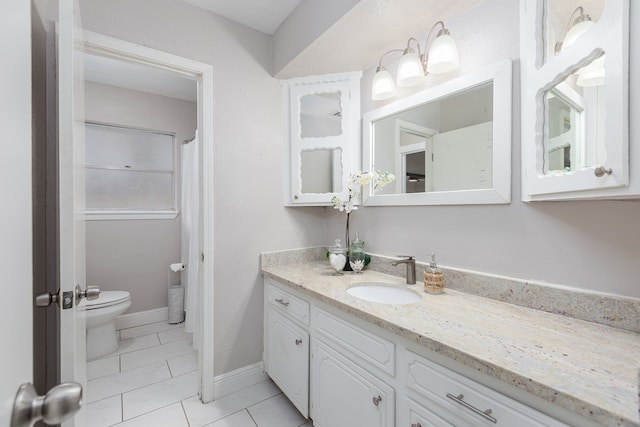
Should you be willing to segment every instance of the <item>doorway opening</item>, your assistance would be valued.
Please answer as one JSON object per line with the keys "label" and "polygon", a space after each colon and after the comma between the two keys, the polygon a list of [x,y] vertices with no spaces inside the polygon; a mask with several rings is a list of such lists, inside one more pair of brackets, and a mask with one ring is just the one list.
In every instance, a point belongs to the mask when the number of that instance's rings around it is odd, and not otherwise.
{"label": "doorway opening", "polygon": [[[192,124],[176,125],[181,129],[167,132],[164,126],[152,124],[164,107],[156,104],[157,112],[153,113],[150,108],[137,108],[134,102],[119,111],[104,112],[106,105],[85,103],[85,114],[88,121],[97,122],[99,126],[126,127],[125,133],[135,131],[150,133],[167,134],[173,138],[165,153],[153,153],[154,165],[130,147],[112,154],[126,158],[117,170],[105,164],[91,170],[99,175],[105,173],[122,177],[133,174],[145,191],[141,192],[150,197],[146,202],[150,209],[137,209],[133,206],[117,206],[109,212],[101,211],[96,217],[107,215],[108,221],[125,233],[127,227],[134,230],[146,228],[158,254],[165,248],[163,242],[153,240],[154,231],[162,221],[153,221],[153,216],[168,218],[184,213],[179,202],[184,195],[176,177],[185,177],[187,172],[179,163],[183,144],[198,144],[194,156],[199,173],[191,178],[196,179],[199,185],[198,193],[192,197],[200,200],[190,222],[191,234],[200,236],[200,242],[191,248],[190,261],[182,258],[182,251],[175,252],[175,241],[182,241],[183,230],[173,233],[174,249],[170,256],[178,258],[163,262],[161,284],[154,283],[155,292],[162,291],[179,280],[169,267],[173,262],[191,264],[190,270],[199,269],[198,281],[191,293],[199,296],[193,299],[198,308],[187,313],[187,317],[198,312],[197,318],[192,318],[194,340],[197,344],[200,399],[206,403],[214,399],[213,348],[213,193],[212,69],[210,65],[90,32],[84,32],[84,54],[90,60],[84,75],[87,79],[87,100],[92,91],[106,97],[109,86],[116,87],[112,92],[132,90],[148,94],[148,100],[163,96],[173,108],[171,115],[184,113],[186,122],[192,119]],[[154,316],[163,314],[144,305],[146,301],[165,297],[148,295],[140,299],[138,311]],[[113,198],[124,201],[132,186],[126,183],[117,191],[124,191],[126,196]],[[101,176],[96,176],[91,188],[100,189]],[[114,237],[109,231],[99,230],[98,235]],[[141,227],[142,222],[131,219],[136,216],[145,219],[145,226]],[[95,117],[102,106],[103,119]],[[137,70],[144,70],[153,74],[137,74]],[[146,255],[147,261],[155,256],[153,252]],[[118,74],[109,68],[118,65]],[[93,233],[87,232],[88,244]],[[145,295],[146,291],[138,289],[138,293]],[[118,284],[109,285],[118,288]]]}

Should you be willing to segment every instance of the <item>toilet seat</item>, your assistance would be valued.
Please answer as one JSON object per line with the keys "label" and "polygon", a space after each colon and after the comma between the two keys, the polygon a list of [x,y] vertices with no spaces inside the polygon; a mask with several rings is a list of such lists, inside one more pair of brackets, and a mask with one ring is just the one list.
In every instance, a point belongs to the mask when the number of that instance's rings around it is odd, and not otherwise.
{"label": "toilet seat", "polygon": [[86,309],[91,310],[111,306],[130,300],[130,296],[129,292],[123,291],[102,291],[97,299],[86,302]]}

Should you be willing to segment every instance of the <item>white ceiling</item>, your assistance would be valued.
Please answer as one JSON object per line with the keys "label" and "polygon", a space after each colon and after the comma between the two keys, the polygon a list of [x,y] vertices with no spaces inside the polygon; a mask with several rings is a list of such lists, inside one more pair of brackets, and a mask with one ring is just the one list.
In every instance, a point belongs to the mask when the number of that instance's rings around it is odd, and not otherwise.
{"label": "white ceiling", "polygon": [[189,3],[218,14],[235,21],[265,33],[271,35],[275,32],[285,18],[298,6],[301,0],[184,0]]}

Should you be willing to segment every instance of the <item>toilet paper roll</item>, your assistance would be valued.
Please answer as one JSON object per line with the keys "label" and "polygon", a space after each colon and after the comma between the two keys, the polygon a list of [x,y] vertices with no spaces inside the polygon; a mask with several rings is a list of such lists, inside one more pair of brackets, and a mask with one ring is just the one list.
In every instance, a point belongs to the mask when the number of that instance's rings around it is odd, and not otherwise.
{"label": "toilet paper roll", "polygon": [[170,265],[170,267],[171,271],[176,272],[182,271],[185,269],[185,265],[182,263],[174,263]]}
{"label": "toilet paper roll", "polygon": [[169,323],[172,324],[182,323],[185,317],[184,308],[184,286],[171,286],[168,290],[168,311]]}

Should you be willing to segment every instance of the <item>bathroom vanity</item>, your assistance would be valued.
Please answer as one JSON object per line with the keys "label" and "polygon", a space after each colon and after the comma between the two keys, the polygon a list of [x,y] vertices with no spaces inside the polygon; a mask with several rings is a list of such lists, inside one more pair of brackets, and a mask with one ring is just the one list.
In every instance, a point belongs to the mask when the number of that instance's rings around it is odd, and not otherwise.
{"label": "bathroom vanity", "polygon": [[[311,417],[316,427],[363,426],[564,426],[639,426],[637,381],[640,356],[640,336],[635,333],[514,305],[448,289],[442,296],[422,293],[422,284],[407,286],[402,277],[369,270],[360,275],[333,276],[328,262],[322,258],[288,259],[282,257],[276,262],[262,255],[262,270],[265,280],[265,313],[264,358],[266,371],[303,415]],[[346,289],[362,282],[382,283],[416,291],[422,297],[418,303],[404,305],[375,303],[351,296]]]}

